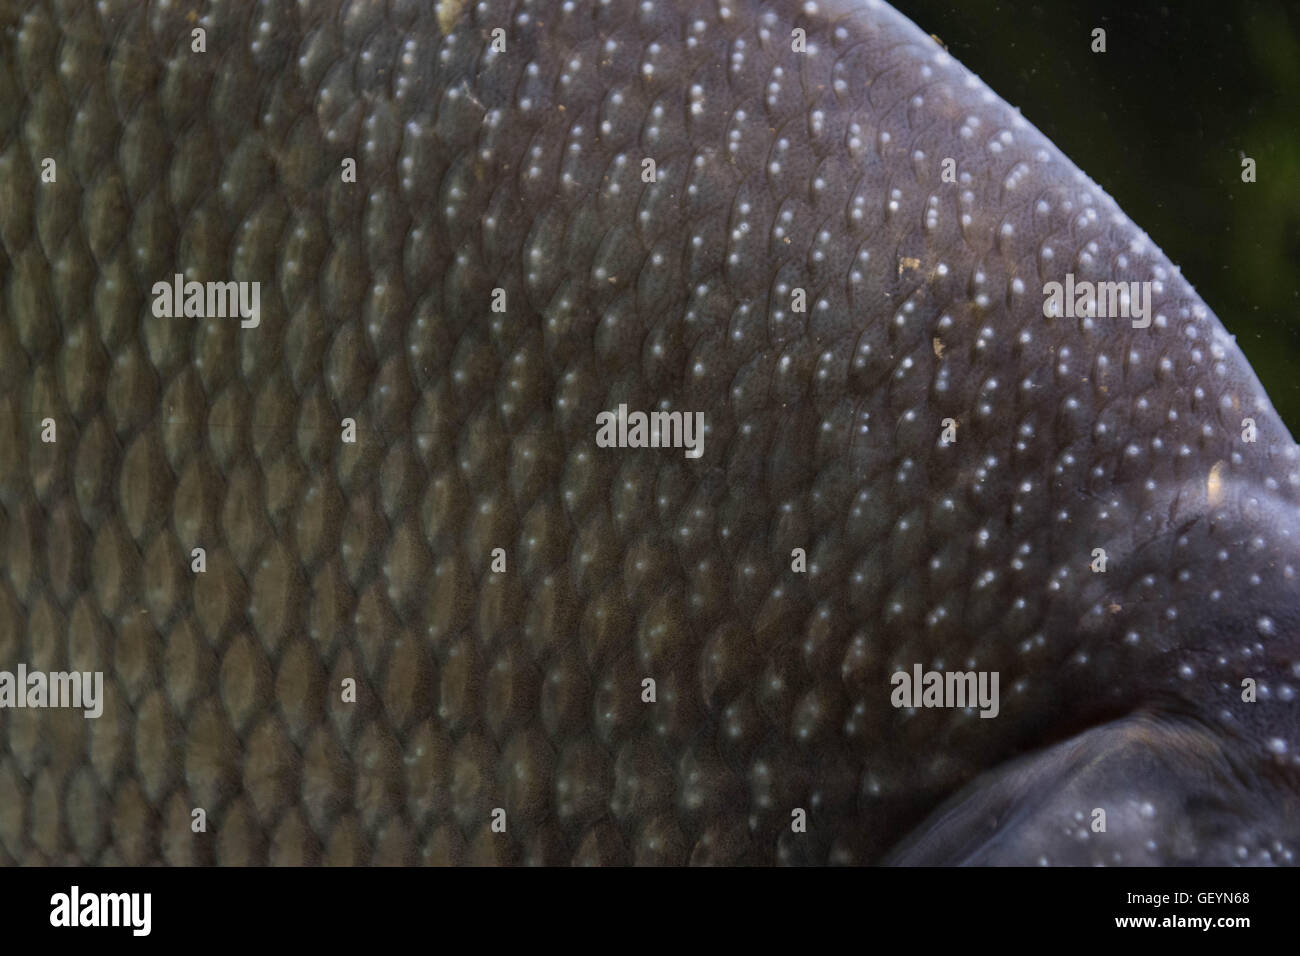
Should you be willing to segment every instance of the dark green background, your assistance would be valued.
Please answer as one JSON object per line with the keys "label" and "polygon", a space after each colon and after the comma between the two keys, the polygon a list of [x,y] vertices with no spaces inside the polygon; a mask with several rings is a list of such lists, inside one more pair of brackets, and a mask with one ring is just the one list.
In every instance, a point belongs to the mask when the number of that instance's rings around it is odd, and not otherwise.
{"label": "dark green background", "polygon": [[[1279,0],[1159,3],[1136,0],[1123,4],[1054,0],[1034,3],[987,0],[891,0],[925,31],[937,35],[951,52],[1042,131],[1120,204],[1177,265],[1238,341],[1294,437],[1300,431],[1300,4]],[[1099,26],[1107,30],[1107,53],[1091,53],[1091,31]],[[1257,160],[1256,183],[1241,182],[1241,155]]]}

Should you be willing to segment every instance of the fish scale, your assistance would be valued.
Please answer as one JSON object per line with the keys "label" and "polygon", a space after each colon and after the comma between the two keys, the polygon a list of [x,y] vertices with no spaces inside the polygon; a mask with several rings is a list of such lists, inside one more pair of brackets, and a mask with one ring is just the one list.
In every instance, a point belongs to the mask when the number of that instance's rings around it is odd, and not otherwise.
{"label": "fish scale", "polygon": [[[1289,681],[1297,680],[1291,531],[1299,485],[1296,448],[1234,342],[1162,253],[1045,138],[913,25],[881,2],[378,2],[153,4],[0,1],[0,667],[104,672],[104,715],[26,708],[0,710],[0,862],[24,864],[589,864],[983,862],[1290,862],[1296,836]],[[1047,316],[1039,291],[1064,275],[1153,282],[1153,322]],[[893,706],[890,675],[913,668],[998,672],[1000,713]],[[596,416],[618,408],[705,413],[704,449],[599,447]],[[197,282],[261,282],[260,319],[156,317],[151,288],[177,275]],[[1096,804],[1112,808],[1113,837],[1069,828]],[[1236,688],[1253,675],[1269,696],[1250,706]],[[1111,555],[1107,574],[1090,571],[1096,547]],[[1243,417],[1257,422],[1259,442],[1242,443]],[[1264,614],[1285,633],[1262,642]]]}

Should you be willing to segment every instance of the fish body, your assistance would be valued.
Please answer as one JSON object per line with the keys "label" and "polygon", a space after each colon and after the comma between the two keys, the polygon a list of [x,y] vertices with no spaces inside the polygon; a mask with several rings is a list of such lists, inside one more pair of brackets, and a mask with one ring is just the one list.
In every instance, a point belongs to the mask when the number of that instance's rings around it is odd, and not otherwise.
{"label": "fish body", "polygon": [[[104,673],[103,716],[40,707],[0,709],[0,860],[22,863],[453,863],[1292,862],[1297,835],[1296,447],[1239,350],[1178,270],[1090,179],[922,31],[879,1],[238,4],[0,3],[0,668]],[[257,283],[257,319],[184,314],[186,283]],[[965,707],[923,691],[954,671],[973,675]],[[1064,291],[1124,282],[1091,306]],[[180,276],[168,317],[154,288]]]}

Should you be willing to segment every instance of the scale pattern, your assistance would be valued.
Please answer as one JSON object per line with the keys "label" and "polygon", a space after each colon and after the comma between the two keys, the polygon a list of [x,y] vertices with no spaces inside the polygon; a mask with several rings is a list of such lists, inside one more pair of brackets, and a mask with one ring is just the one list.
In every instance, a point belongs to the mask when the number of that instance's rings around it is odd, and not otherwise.
{"label": "scale pattern", "polygon": [[[1240,525],[1183,526],[1245,490],[1287,509],[1300,486],[1294,446],[1235,345],[1158,248],[1040,134],[900,15],[880,3],[447,0],[183,3],[0,0],[0,668],[104,671],[105,714],[23,709],[0,711],[0,863],[847,863],[876,861],[942,799],[996,764],[1156,697],[1194,700],[1178,670],[1197,660],[1179,626]],[[1153,325],[1043,317],[1042,284],[1065,274],[1154,281]],[[889,674],[912,666],[1000,671],[1001,714],[892,708]],[[596,447],[595,415],[618,406],[706,413],[705,453]],[[150,288],[177,272],[194,281],[261,281],[261,321],[154,318]],[[1277,537],[1260,532],[1262,560],[1234,574],[1244,595],[1293,588]],[[1120,566],[1106,577],[1088,572],[1096,546]],[[1205,659],[1227,689],[1241,665]],[[1259,422],[1258,444],[1239,442],[1246,415]],[[357,443],[340,441],[342,419],[356,420]],[[792,832],[792,809],[808,811],[807,833]],[[206,549],[206,573],[189,570],[194,547]],[[57,442],[40,441],[42,419],[57,421]]]}

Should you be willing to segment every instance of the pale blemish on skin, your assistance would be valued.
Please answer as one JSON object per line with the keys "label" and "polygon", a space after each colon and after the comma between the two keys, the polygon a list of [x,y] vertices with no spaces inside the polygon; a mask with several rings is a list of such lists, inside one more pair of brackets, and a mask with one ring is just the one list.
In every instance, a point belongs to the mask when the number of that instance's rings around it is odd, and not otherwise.
{"label": "pale blemish on skin", "polygon": [[1212,467],[1207,478],[1206,491],[1209,506],[1213,508],[1218,507],[1223,499],[1223,474],[1226,466],[1224,460],[1219,460]]}
{"label": "pale blemish on skin", "polygon": [[450,33],[465,10],[467,0],[439,0],[435,9],[439,27],[444,34]]}

